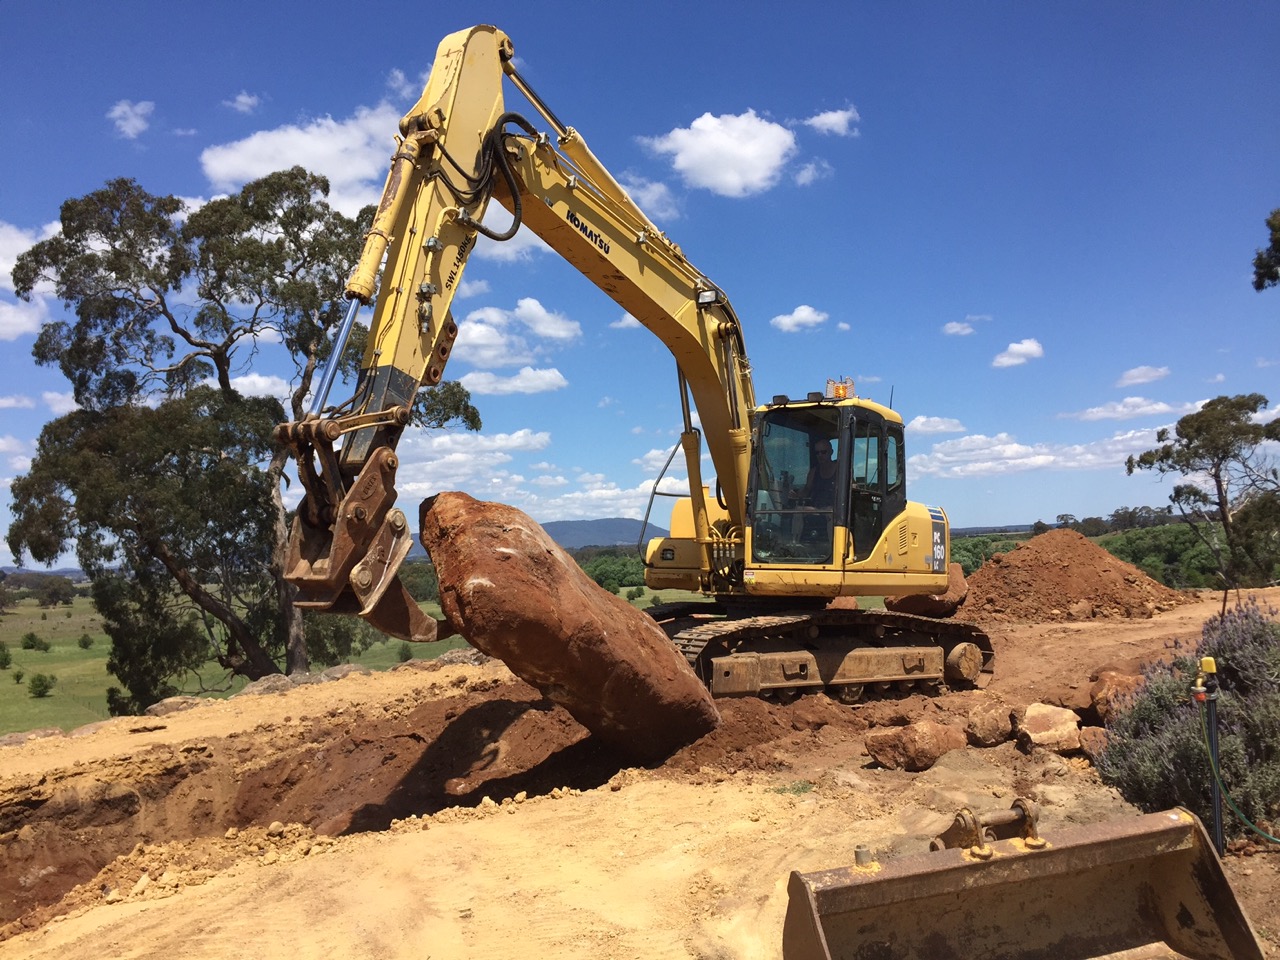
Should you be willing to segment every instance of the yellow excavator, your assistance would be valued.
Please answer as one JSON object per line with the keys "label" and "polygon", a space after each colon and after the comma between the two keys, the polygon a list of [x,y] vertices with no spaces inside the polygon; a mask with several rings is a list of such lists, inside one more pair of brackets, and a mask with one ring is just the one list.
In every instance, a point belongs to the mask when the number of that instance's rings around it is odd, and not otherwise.
{"label": "yellow excavator", "polygon": [[[395,575],[412,542],[407,518],[395,507],[396,444],[420,388],[439,384],[459,330],[449,309],[478,236],[508,240],[524,225],[664,342],[675,358],[683,421],[681,441],[691,494],[673,505],[671,535],[649,542],[644,560],[649,588],[700,591],[715,601],[653,610],[713,694],[781,696],[822,688],[853,701],[868,687],[883,691],[938,684],[981,685],[992,671],[993,652],[985,635],[972,624],[827,606],[834,597],[939,594],[948,590],[949,526],[943,509],[908,501],[903,421],[894,410],[856,395],[849,380],[827,380],[825,389],[757,405],[741,322],[727,298],[640,209],[573,128],[562,123],[515,70],[511,39],[494,27],[479,25],[442,41],[423,95],[401,121],[398,146],[362,256],[347,285],[348,313],[334,355],[339,355],[359,304],[375,304],[355,395],[340,406],[326,407],[334,365],[325,370],[307,418],[281,426],[277,435],[295,451],[305,495],[293,526],[287,575],[305,608],[357,613],[389,635],[416,640],[434,639],[435,624],[420,612]],[[547,133],[503,105],[506,77],[551,127]],[[505,229],[485,224],[491,198],[511,212]],[[701,481],[703,442],[715,468],[715,495]]]}
{"label": "yellow excavator", "polygon": [[[726,297],[638,207],[572,128],[559,121],[515,70],[511,39],[493,26],[478,26],[443,39],[423,94],[404,118],[379,208],[346,291],[349,307],[307,418],[278,427],[277,438],[293,448],[305,492],[292,527],[287,574],[304,608],[358,614],[391,636],[420,641],[435,639],[437,625],[412,600],[396,574],[413,541],[408,518],[395,506],[396,446],[420,389],[439,384],[459,330],[449,310],[477,236],[506,241],[525,225],[661,340],[676,358],[690,496],[675,503],[670,536],[649,542],[645,559],[648,586],[701,591],[714,601],[655,613],[714,695],[788,696],[818,687],[852,701],[869,685],[882,690],[923,685],[982,685],[992,670],[992,646],[977,628],[956,622],[828,606],[834,597],[944,593],[948,586],[949,526],[943,510],[907,501],[903,420],[893,410],[856,395],[849,381],[829,380],[826,389],[757,405],[740,321]],[[814,874],[793,874],[781,952],[787,958],[861,957],[1261,957],[1257,943],[1197,822],[1179,811],[1080,835],[1041,836],[1023,808],[994,819],[962,810],[955,835],[926,857],[880,865],[872,859]],[[375,304],[360,376],[351,399],[327,405],[337,363],[361,305]],[[547,133],[504,107],[503,86],[509,80],[551,128]],[[484,223],[491,198],[511,212],[505,229]],[[716,471],[715,495],[700,478],[703,441]],[[998,835],[1000,825],[1017,824],[1016,836]]]}

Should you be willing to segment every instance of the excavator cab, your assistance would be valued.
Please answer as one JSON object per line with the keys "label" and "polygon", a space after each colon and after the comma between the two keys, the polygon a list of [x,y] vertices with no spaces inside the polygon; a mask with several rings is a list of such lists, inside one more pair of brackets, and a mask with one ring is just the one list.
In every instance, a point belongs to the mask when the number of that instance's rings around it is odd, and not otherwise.
{"label": "excavator cab", "polygon": [[909,561],[907,552],[878,550],[885,533],[907,510],[902,419],[874,402],[851,396],[814,393],[799,402],[781,396],[756,412],[752,464],[749,482],[750,565],[816,566],[827,565],[853,570],[877,567],[927,573],[945,572],[934,553],[932,536],[920,556]]}

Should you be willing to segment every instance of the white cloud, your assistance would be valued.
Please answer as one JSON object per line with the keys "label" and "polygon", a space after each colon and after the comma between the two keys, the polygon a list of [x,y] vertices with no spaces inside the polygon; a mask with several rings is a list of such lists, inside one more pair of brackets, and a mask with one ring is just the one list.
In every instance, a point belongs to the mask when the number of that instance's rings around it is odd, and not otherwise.
{"label": "white cloud", "polygon": [[411,82],[403,71],[394,67],[388,74],[386,82],[387,89],[396,99],[405,101],[416,100],[425,84],[415,84]]}
{"label": "white cloud", "polygon": [[1139,366],[1125,371],[1114,385],[1118,388],[1122,388],[1153,382],[1167,377],[1170,373],[1170,367]]}
{"label": "white cloud", "polygon": [[105,114],[106,118],[112,120],[119,136],[131,140],[135,139],[148,129],[150,123],[149,119],[155,108],[155,103],[151,101],[134,102],[127,100],[120,100]]}
{"label": "white cloud", "polygon": [[469,490],[478,496],[486,496],[492,481],[515,477],[506,467],[516,453],[528,453],[545,449],[552,441],[549,433],[523,429],[515,432],[488,435],[462,431],[418,431],[404,434],[396,450],[401,464],[398,473],[398,485],[403,499],[426,497],[445,490]]}
{"label": "white cloud", "polygon": [[490,285],[487,280],[481,279],[473,281],[464,279],[459,285],[455,295],[456,299],[465,299],[484,295],[490,293]]}
{"label": "white cloud", "polygon": [[233,98],[229,100],[224,100],[222,104],[241,114],[251,114],[256,111],[261,102],[261,98],[255,94],[251,94],[243,90]]}
{"label": "white cloud", "polygon": [[966,336],[974,333],[974,327],[968,322],[951,321],[945,324],[942,330],[944,334],[955,336]]}
{"label": "white cloud", "polygon": [[53,391],[43,391],[41,400],[57,417],[79,409],[72,393],[61,393]]}
{"label": "white cloud", "polygon": [[633,459],[632,463],[638,465],[647,472],[656,474],[667,464],[672,452],[671,448],[664,449],[651,449],[641,457]]}
{"label": "white cloud", "polygon": [[0,396],[0,409],[34,409],[35,403],[30,397],[19,395],[14,395],[10,396]]}
{"label": "white cloud", "polygon": [[547,309],[536,298],[521,298],[513,311],[494,307],[483,307],[471,312],[459,323],[459,334],[454,346],[454,357],[477,366],[490,367],[514,366],[528,363],[545,350],[535,345],[531,346],[527,339],[513,329],[519,327],[535,338],[561,344],[567,343],[581,336],[581,325],[561,314]]}
{"label": "white cloud", "polygon": [[552,391],[568,386],[568,380],[555,368],[537,369],[526,366],[513,376],[505,377],[486,371],[474,371],[461,377],[459,382],[473,394],[483,395],[533,394]]}
{"label": "white cloud", "polygon": [[641,138],[641,142],[658,154],[670,157],[673,167],[689,187],[707,189],[722,196],[740,198],[768,190],[776,184],[784,167],[796,151],[795,135],[785,127],[760,117],[752,109],[743,114],[717,116],[707,113],[694,120],[688,128],[678,128],[659,137]]}
{"label": "white cloud", "polygon": [[345,214],[354,215],[362,206],[378,201],[392,148],[392,135],[397,128],[400,112],[384,102],[373,108],[359,107],[354,116],[340,121],[329,117],[317,118],[303,124],[292,124],[257,132],[241,140],[206,148],[201,155],[202,170],[216,190],[231,192],[249,181],[292,165],[304,157],[307,168],[328,178],[331,186],[330,203]]}
{"label": "white cloud", "polygon": [[628,313],[624,313],[620,319],[609,324],[609,327],[615,329],[641,329],[643,326],[637,319]]}
{"label": "white cloud", "polygon": [[849,323],[841,321],[836,324],[837,330],[844,332],[851,330],[851,326]]}
{"label": "white cloud", "polygon": [[243,396],[264,397],[272,397],[284,400],[288,398],[292,390],[291,384],[286,380],[278,376],[254,373],[232,378],[231,383],[234,389]]}
{"label": "white cloud", "polygon": [[574,340],[582,334],[580,325],[561,314],[547,310],[536,298],[526,297],[518,300],[513,316],[518,320],[536,336],[562,341]]}
{"label": "white cloud", "polygon": [[1207,383],[1220,383],[1225,382],[1225,374],[1219,373],[1206,380]]}
{"label": "white cloud", "polygon": [[952,418],[931,417],[922,415],[916,417],[907,424],[907,428],[914,433],[925,434],[963,432],[965,428],[960,421]]}
{"label": "white cloud", "polygon": [[996,356],[992,362],[992,366],[999,368],[1021,365],[1031,359],[1043,357],[1044,352],[1042,346],[1036,339],[1029,338],[1018,342],[1010,344],[1006,350]]}
{"label": "white cloud", "polygon": [[769,321],[772,326],[786,333],[791,333],[815,327],[825,322],[828,318],[828,314],[817,310],[808,305],[802,304],[790,313],[776,316]]}
{"label": "white cloud", "polygon": [[483,308],[472,313],[459,324],[459,333],[453,348],[453,357],[476,366],[491,367],[513,366],[528,363],[533,359],[533,352],[522,338],[508,333],[503,329],[504,321],[498,308]]}
{"label": "white cloud", "polygon": [[680,211],[669,187],[660,181],[651,181],[631,173],[625,173],[617,179],[640,209],[653,220],[675,220],[680,218]]}
{"label": "white cloud", "polygon": [[954,479],[996,475],[1040,469],[1122,469],[1126,458],[1151,447],[1155,440],[1155,430],[1135,430],[1085,444],[1022,444],[1007,432],[989,436],[978,434],[937,443],[929,453],[913,455],[908,459],[908,473],[914,477],[933,476]]}
{"label": "white cloud", "polygon": [[36,243],[53,236],[60,231],[60,223],[56,221],[48,223],[36,230],[26,230],[0,220],[0,289],[11,292],[15,290],[12,278],[12,271],[19,256]]}
{"label": "white cloud", "polygon": [[48,318],[48,312],[45,302],[42,298],[36,298],[29,302],[21,301],[12,302],[0,301],[0,341],[12,341],[24,336],[37,333],[42,325]]}
{"label": "white cloud", "polygon": [[1141,397],[1127,397],[1120,401],[1107,403],[1076,413],[1062,414],[1063,417],[1085,421],[1096,421],[1110,419],[1120,420],[1146,416],[1182,415],[1193,411],[1198,408],[1197,404],[1174,405]]}
{"label": "white cloud", "polygon": [[858,130],[854,125],[861,119],[856,108],[851,105],[843,110],[836,110],[821,112],[803,121],[804,124],[821,133],[840,136],[858,136]]}
{"label": "white cloud", "polygon": [[835,169],[826,161],[819,159],[803,164],[792,178],[798,186],[808,186],[817,181],[832,176]]}

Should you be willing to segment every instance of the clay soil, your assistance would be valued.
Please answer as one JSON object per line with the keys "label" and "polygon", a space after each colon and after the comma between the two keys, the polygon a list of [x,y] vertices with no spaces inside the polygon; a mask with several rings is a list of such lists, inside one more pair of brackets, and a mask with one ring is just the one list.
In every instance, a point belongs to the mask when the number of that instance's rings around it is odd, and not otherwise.
{"label": "clay soil", "polygon": [[[92,960],[104,957],[311,958],[762,958],[778,956],[788,874],[851,864],[857,844],[869,844],[882,859],[922,851],[961,806],[1002,811],[1019,795],[1039,802],[1042,832],[1136,813],[1098,779],[1088,759],[1003,746],[954,750],[923,774],[880,769],[865,753],[862,739],[871,728],[925,719],[961,726],[979,702],[1078,704],[1099,667],[1167,656],[1175,642],[1193,642],[1221,599],[1169,594],[1084,542],[1060,538],[1014,551],[973,582],[963,614],[980,620],[996,647],[996,676],[987,689],[843,705],[818,694],[782,706],[758,700],[719,701],[723,724],[659,764],[631,767],[496,661],[406,665],[393,671],[306,684],[267,684],[234,698],[155,716],[116,719],[77,731],[7,738],[0,750],[0,956]],[[1228,855],[1226,870],[1271,955],[1280,955],[1280,854]],[[1260,593],[1263,602],[1280,607],[1280,588]]]}

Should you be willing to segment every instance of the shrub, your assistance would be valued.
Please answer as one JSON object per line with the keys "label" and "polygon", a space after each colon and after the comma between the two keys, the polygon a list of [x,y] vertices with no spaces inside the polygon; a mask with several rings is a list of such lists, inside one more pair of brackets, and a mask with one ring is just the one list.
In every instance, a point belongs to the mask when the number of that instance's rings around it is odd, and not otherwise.
{"label": "shrub", "polygon": [[93,637],[86,633],[83,633],[76,642],[80,649],[86,650],[90,649],[94,643]]}
{"label": "shrub", "polygon": [[15,669],[13,676],[15,683],[20,684],[25,676],[25,672],[21,669]]}
{"label": "shrub", "polygon": [[413,658],[412,648],[408,642],[403,642],[398,646],[397,655],[398,661],[402,663],[407,662]]}
{"label": "shrub", "polygon": [[627,600],[633,602],[643,597],[645,592],[645,588],[641,586],[635,586],[628,590],[625,596]]}
{"label": "shrub", "polygon": [[49,695],[57,682],[56,676],[48,675],[41,673],[34,674],[28,683],[28,691],[30,696],[34,698],[43,698]]}
{"label": "shrub", "polygon": [[21,639],[21,647],[25,650],[35,650],[43,652],[48,652],[51,648],[49,642],[43,639],[33,632],[27,632]]}
{"label": "shrub", "polygon": [[[1253,602],[1208,621],[1194,650],[1181,650],[1171,664],[1155,664],[1146,670],[1146,683],[1122,706],[1108,726],[1108,744],[1098,760],[1099,774],[1129,801],[1150,812],[1182,804],[1207,822],[1211,815],[1212,778],[1201,708],[1190,696],[1201,657],[1214,657],[1221,691],[1217,702],[1220,774],[1228,795],[1243,814],[1254,822],[1280,818],[1280,664],[1280,627],[1272,610],[1265,614]],[[1227,832],[1240,832],[1243,828],[1228,817]]]}
{"label": "shrub", "polygon": [[12,664],[12,655],[6,643],[0,640],[0,669],[8,669]]}

